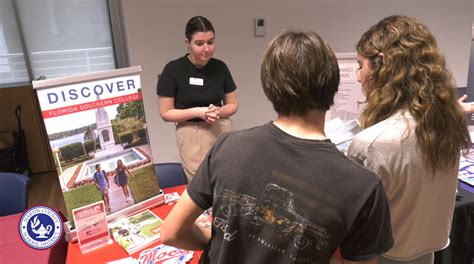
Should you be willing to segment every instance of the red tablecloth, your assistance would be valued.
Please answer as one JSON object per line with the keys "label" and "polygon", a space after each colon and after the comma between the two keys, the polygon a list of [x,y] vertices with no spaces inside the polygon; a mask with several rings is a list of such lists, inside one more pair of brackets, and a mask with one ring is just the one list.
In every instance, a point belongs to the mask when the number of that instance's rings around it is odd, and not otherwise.
{"label": "red tablecloth", "polygon": [[[114,242],[113,244],[105,246],[85,254],[82,254],[80,250],[79,245],[77,241],[73,243],[69,243],[66,262],[69,264],[76,263],[104,263],[129,257],[127,253],[121,246]],[[174,204],[168,205],[165,204],[158,207],[151,209],[154,213],[163,219],[165,219],[167,215],[172,209]],[[175,187],[163,189],[164,193],[168,193],[177,192],[180,194],[186,189],[186,185],[183,185]],[[193,259],[188,263],[198,263],[201,254],[200,250],[199,252],[195,251]],[[143,249],[154,247],[162,243],[158,241]],[[132,253],[131,257],[138,259],[140,252],[137,252],[133,254]]]}
{"label": "red tablecloth", "polygon": [[59,243],[55,246],[49,249],[41,250],[34,249],[25,244],[25,243],[21,238],[19,232],[19,223],[22,213],[0,217],[0,263],[64,263],[68,245],[65,240]]}

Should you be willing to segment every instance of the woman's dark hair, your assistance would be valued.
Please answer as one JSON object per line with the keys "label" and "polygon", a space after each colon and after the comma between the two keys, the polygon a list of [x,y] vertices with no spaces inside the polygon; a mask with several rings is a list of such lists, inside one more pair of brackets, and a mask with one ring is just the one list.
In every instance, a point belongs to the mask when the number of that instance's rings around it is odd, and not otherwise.
{"label": "woman's dark hair", "polygon": [[193,34],[197,32],[207,32],[211,31],[211,32],[215,33],[214,28],[212,24],[206,17],[200,16],[197,16],[193,17],[187,22],[185,30],[185,35],[189,42],[190,41],[191,41]]}

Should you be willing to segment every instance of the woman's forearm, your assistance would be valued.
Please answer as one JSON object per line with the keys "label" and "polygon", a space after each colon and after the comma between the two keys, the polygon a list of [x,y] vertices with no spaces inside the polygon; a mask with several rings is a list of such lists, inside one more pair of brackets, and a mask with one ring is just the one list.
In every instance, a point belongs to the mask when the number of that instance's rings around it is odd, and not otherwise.
{"label": "woman's forearm", "polygon": [[233,115],[237,112],[239,106],[239,102],[235,91],[234,91],[224,95],[224,104],[219,110],[219,118],[227,118]]}
{"label": "woman's forearm", "polygon": [[161,112],[161,116],[164,121],[171,122],[181,122],[196,118],[203,118],[204,114],[207,109],[206,107],[192,107],[194,108],[182,109],[170,109],[162,113]]}
{"label": "woman's forearm", "polygon": [[238,103],[233,103],[235,102],[226,104],[219,108],[219,117],[222,118],[226,118],[230,117],[236,113],[238,109]]}

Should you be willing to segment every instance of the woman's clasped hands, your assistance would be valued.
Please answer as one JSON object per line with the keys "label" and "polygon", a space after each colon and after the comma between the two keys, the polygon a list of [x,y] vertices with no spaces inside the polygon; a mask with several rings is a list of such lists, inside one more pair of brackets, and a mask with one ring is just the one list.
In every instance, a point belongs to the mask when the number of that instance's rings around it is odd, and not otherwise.
{"label": "woman's clasped hands", "polygon": [[211,104],[207,107],[196,107],[196,116],[202,119],[207,123],[212,124],[216,122],[216,121],[220,119],[220,109],[219,107],[212,104]]}

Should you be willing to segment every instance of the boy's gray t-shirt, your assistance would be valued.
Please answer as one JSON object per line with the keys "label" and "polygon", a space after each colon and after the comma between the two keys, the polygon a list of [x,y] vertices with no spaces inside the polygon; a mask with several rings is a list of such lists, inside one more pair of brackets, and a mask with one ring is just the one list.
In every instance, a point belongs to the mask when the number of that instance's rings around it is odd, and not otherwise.
{"label": "boy's gray t-shirt", "polygon": [[212,238],[204,250],[200,263],[328,263],[336,248],[340,247],[342,255],[345,259],[356,261],[366,260],[388,251],[393,244],[390,223],[390,212],[381,181],[371,172],[347,159],[329,140],[309,140],[297,138],[285,133],[272,123],[262,126],[221,136],[206,157],[187,189],[189,196],[201,209],[213,208]]}

